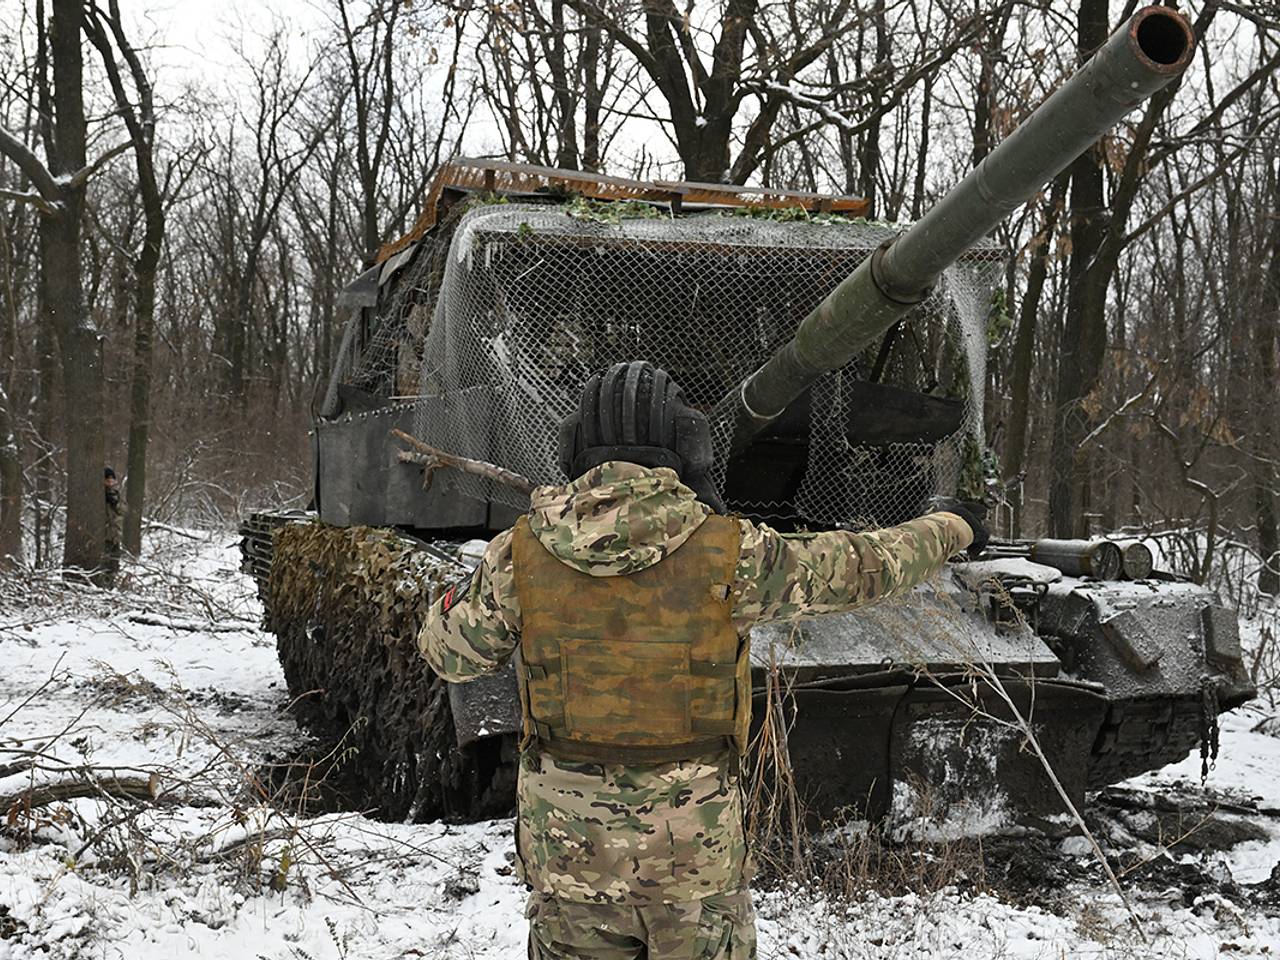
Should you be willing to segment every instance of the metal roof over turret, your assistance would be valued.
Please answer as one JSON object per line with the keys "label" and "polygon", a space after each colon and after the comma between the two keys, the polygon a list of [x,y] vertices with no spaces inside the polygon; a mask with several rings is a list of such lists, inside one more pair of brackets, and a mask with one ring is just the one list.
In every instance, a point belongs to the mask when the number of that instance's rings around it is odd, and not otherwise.
{"label": "metal roof over turret", "polygon": [[375,261],[380,264],[428,234],[448,207],[448,194],[482,193],[513,197],[576,195],[602,200],[632,200],[671,204],[675,213],[686,207],[723,208],[755,207],[768,209],[801,208],[810,212],[839,213],[854,217],[868,216],[871,205],[867,199],[764,187],[663,180],[643,181],[596,173],[491,160],[460,158],[441,166],[428,189],[425,207],[408,233],[381,246]]}

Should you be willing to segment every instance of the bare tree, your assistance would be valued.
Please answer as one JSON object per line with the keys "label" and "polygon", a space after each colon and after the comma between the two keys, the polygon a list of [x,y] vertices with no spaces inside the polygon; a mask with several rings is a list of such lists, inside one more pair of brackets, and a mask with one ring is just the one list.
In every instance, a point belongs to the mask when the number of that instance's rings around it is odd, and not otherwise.
{"label": "bare tree", "polygon": [[[140,552],[151,419],[150,396],[157,272],[165,230],[165,198],[157,175],[155,149],[156,116],[152,84],[135,48],[124,32],[118,0],[109,0],[109,13],[92,1],[86,9],[86,34],[100,54],[118,113],[125,125],[132,148],[144,220],[144,236],[138,253],[132,264],[135,294],[133,358],[127,474],[127,509],[124,526],[124,547],[135,555]],[[114,49],[118,48],[135,95],[131,98]]]}
{"label": "bare tree", "polygon": [[234,137],[220,137],[219,148],[225,159],[214,172],[211,193],[219,202],[222,220],[217,237],[224,254],[223,279],[231,282],[233,293],[221,317],[222,332],[218,342],[227,366],[227,389],[232,400],[244,402],[247,371],[251,361],[251,330],[257,289],[267,244],[285,199],[337,118],[332,113],[319,123],[304,124],[305,105],[318,64],[315,60],[299,75],[290,70],[285,27],[279,25],[264,39],[261,57],[241,53],[251,82],[248,110],[237,111],[237,124],[252,131],[248,158],[240,158]]}
{"label": "bare tree", "polygon": [[[1273,209],[1265,254],[1265,267],[1261,279],[1261,292],[1254,315],[1253,332],[1257,371],[1255,395],[1258,399],[1258,432],[1252,483],[1262,564],[1257,577],[1257,586],[1260,592],[1274,596],[1280,595],[1280,525],[1277,520],[1277,490],[1280,486],[1280,452],[1277,442],[1276,418],[1280,413],[1276,400],[1277,351],[1280,346],[1280,212]],[[1280,165],[1272,164],[1270,168],[1264,195],[1275,197],[1280,189]]]}
{"label": "bare tree", "polygon": [[[24,556],[22,519],[23,501],[23,473],[19,423],[26,412],[20,377],[21,353],[20,315],[22,303],[29,298],[28,287],[33,264],[30,252],[34,245],[35,228],[31,221],[32,204],[17,201],[0,210],[0,570],[22,561]],[[0,89],[0,125],[8,125],[15,110],[19,129],[28,129],[35,99],[29,90],[23,91],[17,46],[11,37],[3,41],[4,76]],[[0,162],[0,198],[23,197],[31,187],[20,170]]]}
{"label": "bare tree", "polygon": [[1040,227],[1028,246],[1029,268],[1018,311],[1010,383],[1009,423],[1004,445],[1003,479],[1009,487],[1012,512],[1012,536],[1020,536],[1023,522],[1023,477],[1026,461],[1029,422],[1032,410],[1031,381],[1039,315],[1046,281],[1053,258],[1053,242],[1068,179],[1064,176],[1057,179],[1045,204]]}
{"label": "bare tree", "polygon": [[[656,118],[671,138],[689,180],[745,183],[776,150],[832,123],[852,135],[866,133],[918,83],[947,61],[974,32],[971,18],[958,19],[937,46],[893,72],[897,78],[886,84],[890,66],[846,78],[823,69],[824,58],[845,38],[884,21],[888,13],[883,4],[865,14],[849,2],[805,4],[792,0],[777,7],[762,7],[754,0],[726,0],[700,17],[679,10],[668,0],[644,0],[635,14],[629,7],[613,11],[591,0],[565,0],[591,28],[600,30],[630,55],[661,98],[667,114]],[[781,144],[774,139],[773,127],[785,108],[793,108],[808,119]],[[740,117],[747,100],[755,101],[755,113],[739,134]],[[886,51],[889,33],[883,29],[877,53]]]}
{"label": "bare tree", "polygon": [[[1154,95],[1117,164],[1118,173],[1109,197],[1106,190],[1107,140],[1084,154],[1071,166],[1069,298],[1060,347],[1059,375],[1054,405],[1049,502],[1051,533],[1062,537],[1084,533],[1085,515],[1092,501],[1090,451],[1083,442],[1096,424],[1097,396],[1107,344],[1107,296],[1122,254],[1141,231],[1128,231],[1128,222],[1142,186],[1153,170],[1177,154],[1178,149],[1211,129],[1221,113],[1267,77],[1280,65],[1280,55],[1273,55],[1227,92],[1207,115],[1180,137],[1165,136],[1159,147],[1153,148],[1153,141],[1182,83],[1182,77]],[[1080,0],[1077,22],[1078,54],[1083,60],[1104,42],[1109,32],[1106,0]],[[1195,36],[1202,39],[1221,7],[1216,2],[1205,5],[1194,25]]]}
{"label": "bare tree", "polygon": [[[311,176],[300,178],[292,190],[290,203],[301,239],[301,248],[312,277],[338,277],[352,271],[360,256],[346,236],[344,230],[342,178],[349,172],[349,151],[342,137],[322,142],[314,158]],[[336,301],[337,283],[318,283],[309,298],[308,342],[305,354],[312,363],[308,379],[314,381],[330,370],[334,355],[334,335],[337,319]]]}
{"label": "bare tree", "polygon": [[[82,78],[81,29],[84,16],[80,0],[52,0],[52,15],[46,33],[40,0],[38,16],[42,51],[47,43],[48,56],[39,58],[40,127],[46,160],[42,161],[21,137],[0,128],[0,150],[21,169],[34,189],[14,198],[34,205],[41,212],[40,235],[42,313],[56,330],[62,368],[64,399],[64,428],[67,439],[67,507],[63,562],[70,568],[88,571],[100,567],[104,548],[105,517],[101,475],[104,458],[103,425],[103,341],[85,307],[80,255],[81,226],[86,186],[98,168],[128,147],[127,142],[105,152],[91,163],[87,162],[87,135]],[[45,63],[51,68],[51,85],[46,78]]]}
{"label": "bare tree", "polygon": [[379,180],[392,130],[397,92],[394,58],[398,19],[404,4],[398,0],[371,0],[361,21],[353,26],[349,0],[333,0],[336,10],[354,118],[354,153],[360,188],[360,205],[364,259],[371,262],[382,240],[379,227]]}
{"label": "bare tree", "polygon": [[[612,115],[615,130],[647,90],[630,75],[621,76],[617,45],[599,26],[589,25],[562,0],[553,0],[549,5],[538,0],[524,0],[512,5],[491,5],[485,9],[476,38],[478,85],[483,101],[498,123],[508,159],[571,169],[600,170],[611,134],[605,115]],[[470,12],[470,6],[458,3],[453,9],[460,25]]]}

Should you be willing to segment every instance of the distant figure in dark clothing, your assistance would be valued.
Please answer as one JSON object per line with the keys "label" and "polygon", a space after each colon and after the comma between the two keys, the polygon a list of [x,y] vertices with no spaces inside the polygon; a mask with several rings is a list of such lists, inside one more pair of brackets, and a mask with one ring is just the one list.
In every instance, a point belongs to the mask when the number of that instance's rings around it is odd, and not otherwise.
{"label": "distant figure in dark clothing", "polygon": [[105,521],[105,546],[103,564],[103,585],[109,587],[113,586],[118,575],[122,550],[122,536],[123,516],[116,474],[112,467],[108,466],[104,469]]}

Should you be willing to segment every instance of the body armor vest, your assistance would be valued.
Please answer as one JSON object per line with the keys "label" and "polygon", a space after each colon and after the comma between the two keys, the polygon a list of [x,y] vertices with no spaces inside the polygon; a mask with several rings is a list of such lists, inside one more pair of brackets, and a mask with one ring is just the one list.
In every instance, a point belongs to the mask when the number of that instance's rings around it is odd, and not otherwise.
{"label": "body armor vest", "polygon": [[743,753],[747,742],[751,702],[749,642],[739,638],[731,619],[733,586],[739,552],[740,526],[736,520],[710,515],[681,547],[654,565],[631,575],[595,577],[566,566],[540,543],[523,517],[513,530],[513,566],[522,619],[520,657],[517,668],[524,727],[524,746],[536,741],[537,747],[561,758],[593,762],[656,763],[685,759],[729,746]]}

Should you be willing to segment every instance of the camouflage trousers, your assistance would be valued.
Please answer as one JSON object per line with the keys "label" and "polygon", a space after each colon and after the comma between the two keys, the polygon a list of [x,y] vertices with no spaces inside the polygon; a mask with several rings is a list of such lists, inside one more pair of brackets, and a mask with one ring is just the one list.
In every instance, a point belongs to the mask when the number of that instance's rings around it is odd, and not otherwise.
{"label": "camouflage trousers", "polygon": [[525,911],[530,923],[528,960],[752,960],[756,957],[755,918],[748,890],[713,896],[701,900],[641,907],[569,901],[534,892]]}
{"label": "camouflage trousers", "polygon": [[115,586],[119,574],[123,549],[121,543],[108,540],[105,545],[104,555],[98,575],[95,579],[99,586],[110,588]]}

